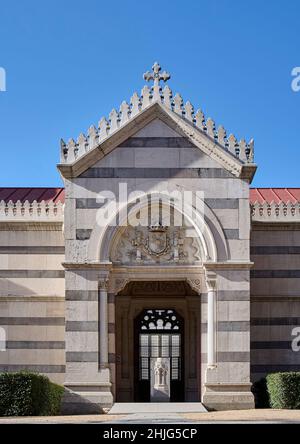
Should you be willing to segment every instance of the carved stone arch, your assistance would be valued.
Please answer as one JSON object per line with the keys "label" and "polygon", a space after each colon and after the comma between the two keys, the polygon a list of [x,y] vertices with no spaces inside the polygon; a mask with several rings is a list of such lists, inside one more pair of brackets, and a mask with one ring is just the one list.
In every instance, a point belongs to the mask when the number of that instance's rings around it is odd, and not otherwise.
{"label": "carved stone arch", "polygon": [[[192,217],[182,212],[182,208],[178,208],[175,203],[170,204],[174,207],[174,210],[183,214],[185,218],[189,219],[191,224],[196,231],[197,235],[197,240],[201,248],[205,254],[203,260],[208,261],[226,260],[228,258],[226,241],[221,225],[212,210],[207,206],[203,200],[201,201],[196,194],[195,197],[197,203],[196,207],[191,208]],[[113,214],[105,227],[100,226],[96,223],[90,238],[88,248],[88,262],[110,261],[110,251],[117,238],[121,236],[125,229],[124,220],[120,220],[117,226],[112,223],[119,214],[123,214],[122,209],[119,213]],[[128,203],[129,212],[135,212],[136,213],[142,209],[145,203],[136,203],[134,199],[133,201]],[[158,202],[163,202],[164,192],[152,192],[148,194],[151,195],[151,204]]]}
{"label": "carved stone arch", "polygon": [[[178,262],[201,263],[207,260],[212,249],[211,245],[207,245],[207,238],[206,229],[201,222],[197,220],[197,215],[195,214],[191,217],[185,213],[181,212],[181,208],[177,207],[176,202],[170,203],[169,196],[165,196],[163,192],[155,194],[151,193],[151,203],[148,209],[158,217],[160,209],[164,212],[165,208],[167,211],[167,216],[168,220],[164,228],[164,219],[162,219],[162,227],[156,226],[157,233],[161,233],[158,237],[158,243],[165,235],[165,248],[163,248],[155,254],[146,244],[149,240],[151,235],[155,230],[148,226],[148,220],[147,215],[143,225],[135,228],[130,225],[124,229],[124,226],[117,228],[110,238],[110,242],[105,242],[106,248],[110,248],[103,254],[104,250],[100,251],[100,260],[106,260],[107,257],[114,263],[118,263],[115,253],[117,251],[119,256],[122,250],[125,251],[128,259],[128,254],[133,254],[133,250],[130,246],[135,245],[137,250],[140,246],[143,252],[143,256],[148,255],[156,257],[157,261],[161,255],[161,261],[166,262],[173,261],[172,256],[172,248],[175,236],[180,245],[185,244],[183,249],[180,246],[180,258]],[[184,215],[186,224],[178,226],[170,224],[170,217],[169,212],[171,206],[171,212],[175,218],[179,216],[181,221]],[[128,218],[129,222],[132,215],[143,211],[143,204],[138,203],[131,208]],[[192,252],[194,255],[194,259],[184,259],[183,257],[191,256]],[[189,230],[189,236],[187,236],[187,230]],[[148,261],[152,258],[148,257]],[[120,262],[124,263],[124,260]]]}

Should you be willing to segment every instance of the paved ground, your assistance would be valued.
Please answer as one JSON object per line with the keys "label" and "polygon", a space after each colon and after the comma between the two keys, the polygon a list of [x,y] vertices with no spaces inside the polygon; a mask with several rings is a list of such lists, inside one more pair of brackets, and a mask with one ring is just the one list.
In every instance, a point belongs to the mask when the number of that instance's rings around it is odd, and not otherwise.
{"label": "paved ground", "polygon": [[126,414],[126,415],[139,413],[140,414],[160,414],[160,416],[164,416],[165,414],[192,413],[198,413],[208,412],[201,402],[196,402],[174,403],[176,402],[156,403],[152,402],[150,403],[115,403],[109,411],[109,415]]}
{"label": "paved ground", "polygon": [[127,415],[96,415],[74,416],[44,417],[16,418],[0,418],[0,423],[47,423],[58,424],[79,423],[83,424],[94,423],[132,424],[143,423],[154,424],[187,423],[246,422],[258,422],[263,423],[267,422],[276,423],[300,423],[300,410],[262,410],[229,411],[221,412],[193,413],[134,413]]}
{"label": "paved ground", "polygon": [[202,403],[198,403],[193,403],[119,403],[115,403],[109,412],[109,416],[118,414],[124,416],[117,421],[120,424],[142,424],[146,423],[157,424],[183,423],[190,422],[189,418],[184,416],[183,414],[195,414],[200,415],[207,412]]}

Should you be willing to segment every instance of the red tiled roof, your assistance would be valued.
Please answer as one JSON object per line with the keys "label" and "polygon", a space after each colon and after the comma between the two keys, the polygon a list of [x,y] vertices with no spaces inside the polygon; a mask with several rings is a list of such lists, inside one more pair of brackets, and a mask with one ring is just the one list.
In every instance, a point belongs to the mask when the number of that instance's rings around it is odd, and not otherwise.
{"label": "red tiled roof", "polygon": [[[56,203],[59,201],[64,203],[65,197],[65,192],[64,188],[0,188],[0,201],[3,200],[6,202],[11,201],[15,203],[19,200],[24,203],[27,199],[30,203],[35,200],[39,202],[43,201],[47,202],[52,201]],[[258,202],[261,203],[267,202],[269,203],[273,202],[278,203],[282,202],[286,203],[289,202],[295,203],[300,202],[300,188],[252,188],[250,191],[250,203]]]}
{"label": "red tiled roof", "polygon": [[251,188],[250,191],[250,202],[252,203],[256,202],[263,203],[267,202],[268,203],[275,202],[276,204],[281,203],[285,203],[290,202],[294,204],[300,201],[300,188]]}
{"label": "red tiled roof", "polygon": [[64,203],[65,197],[65,193],[64,188],[41,188],[32,187],[30,188],[0,188],[0,201],[4,200],[6,202],[12,201],[14,203],[18,201],[24,202],[27,201],[31,202],[35,201],[39,202],[43,201],[47,202],[52,201],[55,203],[60,202]]}

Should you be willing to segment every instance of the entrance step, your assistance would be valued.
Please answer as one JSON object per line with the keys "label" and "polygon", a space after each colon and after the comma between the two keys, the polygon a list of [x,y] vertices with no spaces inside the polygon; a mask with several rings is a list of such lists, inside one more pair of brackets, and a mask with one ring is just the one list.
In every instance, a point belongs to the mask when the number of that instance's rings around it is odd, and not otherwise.
{"label": "entrance step", "polygon": [[126,414],[147,413],[204,413],[208,411],[205,408],[202,403],[197,402],[177,403],[169,403],[115,403],[110,410],[109,414],[115,415],[120,414]]}

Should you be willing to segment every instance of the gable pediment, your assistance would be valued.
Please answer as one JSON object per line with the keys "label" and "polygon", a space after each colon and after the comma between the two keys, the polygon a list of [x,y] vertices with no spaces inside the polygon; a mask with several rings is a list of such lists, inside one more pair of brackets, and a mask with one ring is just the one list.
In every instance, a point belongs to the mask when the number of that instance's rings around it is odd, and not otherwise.
{"label": "gable pediment", "polygon": [[160,88],[155,92],[155,86],[150,90],[147,86],[142,89],[142,95],[140,99],[136,93],[131,97],[131,106],[123,102],[120,108],[120,114],[114,109],[109,116],[109,121],[101,119],[98,129],[91,126],[87,137],[81,134],[76,143],[72,138],[66,145],[62,140],[61,147],[61,163],[57,166],[62,175],[67,178],[77,177],[94,165],[130,138],[142,138],[150,132],[157,137],[184,138],[208,156],[215,162],[234,176],[251,180],[257,167],[253,162],[253,140],[247,144],[244,140],[238,142],[233,135],[226,137],[226,132],[222,126],[216,132],[214,123],[210,118],[205,121],[203,113],[199,110],[195,115],[192,106],[188,101],[184,107],[181,98],[177,93],[173,100],[171,90],[166,86],[162,92]]}
{"label": "gable pediment", "polygon": [[182,138],[182,134],[181,134],[173,129],[161,120],[159,118],[155,118],[149,123],[143,127],[143,128],[133,135],[134,138],[149,138],[153,137],[162,138]]}
{"label": "gable pediment", "polygon": [[[95,168],[99,168],[99,174],[108,174],[123,177],[124,171],[122,168],[130,169],[134,168],[136,171],[129,174],[142,178],[150,177],[172,177],[172,173],[178,177],[184,177],[187,169],[194,170],[193,174],[200,178],[199,168],[204,169],[211,169],[218,170],[217,174],[221,174],[223,167],[191,142],[188,138],[183,136],[170,127],[160,119],[156,118],[135,134],[127,139],[98,161],[90,168],[94,171],[85,171],[80,177],[87,177],[95,172]],[[203,171],[202,174],[210,174]]]}

